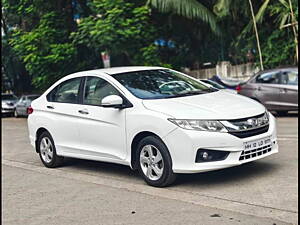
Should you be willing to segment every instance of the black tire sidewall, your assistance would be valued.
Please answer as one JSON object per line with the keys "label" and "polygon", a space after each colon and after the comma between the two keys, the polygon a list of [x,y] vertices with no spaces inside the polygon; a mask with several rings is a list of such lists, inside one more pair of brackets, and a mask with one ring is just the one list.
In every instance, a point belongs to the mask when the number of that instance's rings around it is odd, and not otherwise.
{"label": "black tire sidewall", "polygon": [[[138,165],[137,164],[138,170],[139,172],[144,179],[149,185],[157,187],[163,187],[168,185],[173,182],[174,178],[173,178],[175,175],[172,170],[172,160],[169,152],[165,144],[158,138],[154,136],[149,136],[144,138],[143,138],[138,145],[137,149],[137,153],[136,157]],[[160,152],[163,158],[164,164],[163,174],[160,179],[159,179],[155,181],[151,180],[144,174],[140,165],[140,155],[142,148],[146,145],[152,145],[156,147]]]}
{"label": "black tire sidewall", "polygon": [[[57,167],[61,162],[62,161],[62,157],[57,156],[56,151],[56,149],[54,141],[52,137],[49,132],[45,131],[38,137],[37,145],[37,149],[39,153],[40,158],[42,162],[46,167],[51,168]],[[52,144],[53,150],[53,157],[50,163],[45,162],[42,157],[41,155],[40,146],[41,141],[44,137],[48,137],[50,140]]]}

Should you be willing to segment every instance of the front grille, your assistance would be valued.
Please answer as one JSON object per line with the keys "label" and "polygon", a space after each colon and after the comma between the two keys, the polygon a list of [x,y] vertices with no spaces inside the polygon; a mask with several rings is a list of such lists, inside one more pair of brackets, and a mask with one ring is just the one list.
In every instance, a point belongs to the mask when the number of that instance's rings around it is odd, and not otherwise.
{"label": "front grille", "polygon": [[267,145],[265,146],[251,150],[245,151],[243,151],[239,159],[241,161],[246,160],[260,156],[265,154],[271,151],[272,150],[272,146],[271,145]]}
{"label": "front grille", "polygon": [[269,125],[259,128],[251,130],[241,131],[237,132],[231,131],[228,133],[230,134],[240,138],[245,138],[261,134],[266,133],[269,129]]}

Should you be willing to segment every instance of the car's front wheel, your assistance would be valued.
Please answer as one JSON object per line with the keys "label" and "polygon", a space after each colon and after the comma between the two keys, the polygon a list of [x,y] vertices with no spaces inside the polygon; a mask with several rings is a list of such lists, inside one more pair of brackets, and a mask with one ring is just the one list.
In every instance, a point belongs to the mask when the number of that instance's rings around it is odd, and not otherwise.
{"label": "car's front wheel", "polygon": [[176,178],[176,174],[173,173],[172,168],[172,161],[168,150],[164,143],[158,138],[154,136],[148,136],[141,140],[138,146],[137,156],[138,162],[138,168],[139,172],[144,179],[149,185],[157,187],[162,187],[167,186],[174,182]]}
{"label": "car's front wheel", "polygon": [[64,157],[59,156],[56,154],[56,150],[53,139],[49,133],[50,132],[44,131],[39,137],[37,142],[37,146],[40,158],[42,162],[46,167],[50,168],[54,168],[62,164],[63,158]]}

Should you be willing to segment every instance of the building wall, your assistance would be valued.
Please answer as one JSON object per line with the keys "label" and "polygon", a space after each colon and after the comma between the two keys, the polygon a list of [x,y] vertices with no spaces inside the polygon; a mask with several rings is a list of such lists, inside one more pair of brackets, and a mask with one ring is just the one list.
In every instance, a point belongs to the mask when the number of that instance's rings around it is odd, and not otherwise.
{"label": "building wall", "polygon": [[224,61],[218,63],[215,68],[202,69],[198,70],[184,71],[188,74],[199,79],[208,79],[217,74],[223,77],[241,80],[245,80],[252,76],[253,74],[258,72],[259,68],[254,65],[253,63],[249,63],[237,65],[231,65],[230,62]]}

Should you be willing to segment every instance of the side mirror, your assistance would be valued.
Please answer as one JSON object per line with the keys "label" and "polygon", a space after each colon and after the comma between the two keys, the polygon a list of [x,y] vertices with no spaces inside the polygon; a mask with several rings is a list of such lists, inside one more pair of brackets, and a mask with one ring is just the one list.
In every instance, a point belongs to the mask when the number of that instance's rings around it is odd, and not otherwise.
{"label": "side mirror", "polygon": [[120,96],[116,95],[110,95],[105,97],[104,97],[101,102],[101,106],[104,107],[118,108],[122,108],[123,104],[123,100]]}

